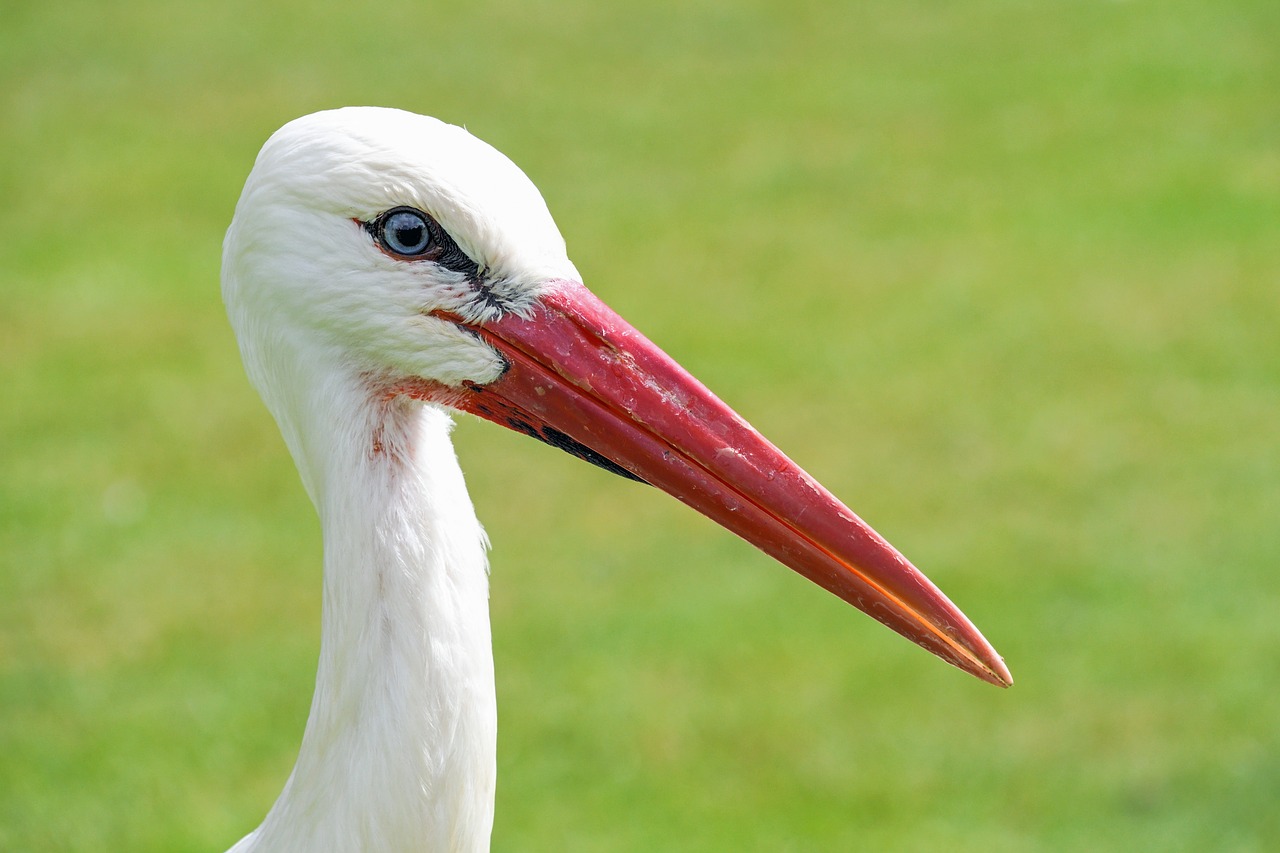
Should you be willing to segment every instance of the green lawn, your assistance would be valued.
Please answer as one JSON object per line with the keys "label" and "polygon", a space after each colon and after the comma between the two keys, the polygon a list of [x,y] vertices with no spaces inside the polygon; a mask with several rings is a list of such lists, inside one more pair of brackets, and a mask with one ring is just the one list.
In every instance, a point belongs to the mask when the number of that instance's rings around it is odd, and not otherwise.
{"label": "green lawn", "polygon": [[487,424],[464,420],[456,435],[476,503],[493,541],[493,612],[501,708],[496,851],[1269,850],[1280,847],[1280,3],[1255,2],[738,2],[455,4],[166,3],[8,0],[0,9],[0,461],[0,850],[220,851],[258,823],[289,774],[307,712],[319,639],[319,527],[269,417],[245,381],[217,291],[220,239],[258,146],[284,120],[347,102],[395,105],[464,124],[514,158],[542,188],[588,284],[799,460],[929,573],[1003,651],[1019,683],[1002,692],[943,665],[666,497]]}

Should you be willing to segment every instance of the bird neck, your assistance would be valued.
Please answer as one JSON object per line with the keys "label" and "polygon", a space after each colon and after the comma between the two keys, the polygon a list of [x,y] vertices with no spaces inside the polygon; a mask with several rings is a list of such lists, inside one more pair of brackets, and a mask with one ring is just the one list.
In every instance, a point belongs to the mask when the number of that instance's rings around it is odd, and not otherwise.
{"label": "bird neck", "polygon": [[324,533],[324,579],[321,647],[315,692],[297,763],[286,787],[259,830],[236,850],[487,850],[492,821],[496,752],[496,716],[484,535],[473,510],[448,436],[451,423],[445,410],[401,399],[379,400],[365,389],[353,388],[355,417],[303,418],[293,422],[327,425],[289,441],[319,513]]}

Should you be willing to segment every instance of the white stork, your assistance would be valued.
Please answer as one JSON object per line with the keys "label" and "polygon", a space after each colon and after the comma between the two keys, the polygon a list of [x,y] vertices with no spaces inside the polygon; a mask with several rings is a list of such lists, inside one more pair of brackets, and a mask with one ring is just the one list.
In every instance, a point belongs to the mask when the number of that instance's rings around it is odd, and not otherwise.
{"label": "white stork", "polygon": [[263,146],[242,193],[224,244],[222,290],[248,374],[277,421],[323,527],[323,610],[321,648],[314,695],[295,769],[261,825],[232,848],[236,851],[475,851],[488,849],[494,808],[496,707],[489,619],[486,546],[449,439],[452,409],[469,412],[535,437],[616,473],[659,487],[943,659],[993,684],[1012,681],[999,655],[961,612],[899,553],[716,397],[585,288],[538,190],[508,158],[459,127],[389,108],[348,108],[309,115],[285,125]]}

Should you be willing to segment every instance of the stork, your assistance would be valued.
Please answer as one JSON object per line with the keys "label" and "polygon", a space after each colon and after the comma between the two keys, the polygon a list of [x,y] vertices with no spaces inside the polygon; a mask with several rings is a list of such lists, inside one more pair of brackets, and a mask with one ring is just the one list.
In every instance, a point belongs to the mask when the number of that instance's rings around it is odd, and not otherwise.
{"label": "stork", "polygon": [[316,686],[296,765],[266,818],[232,851],[475,851],[489,849],[496,771],[496,704],[488,604],[487,548],[450,441],[451,411],[467,412],[537,438],[620,475],[659,487],[944,660],[994,685],[1012,684],[1004,662],[967,618],[896,550],[683,369],[585,288],[539,191],[511,160],[459,127],[398,110],[354,106],[292,120],[265,142],[243,190],[224,242],[222,292],[248,375],[277,421],[323,529],[323,614]]}

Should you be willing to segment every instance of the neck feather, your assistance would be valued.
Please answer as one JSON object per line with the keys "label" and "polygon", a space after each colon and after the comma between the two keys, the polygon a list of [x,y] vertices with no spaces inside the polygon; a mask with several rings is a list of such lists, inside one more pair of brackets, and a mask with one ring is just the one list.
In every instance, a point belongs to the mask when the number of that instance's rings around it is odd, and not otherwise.
{"label": "neck feather", "polygon": [[325,412],[301,409],[309,417],[277,417],[318,510],[325,536],[322,638],[316,688],[297,764],[285,788],[260,828],[233,850],[487,850],[492,821],[496,744],[496,718],[484,534],[476,518],[449,438],[450,420],[445,410],[401,399],[381,400],[368,387],[354,381],[348,388],[327,388]]}

